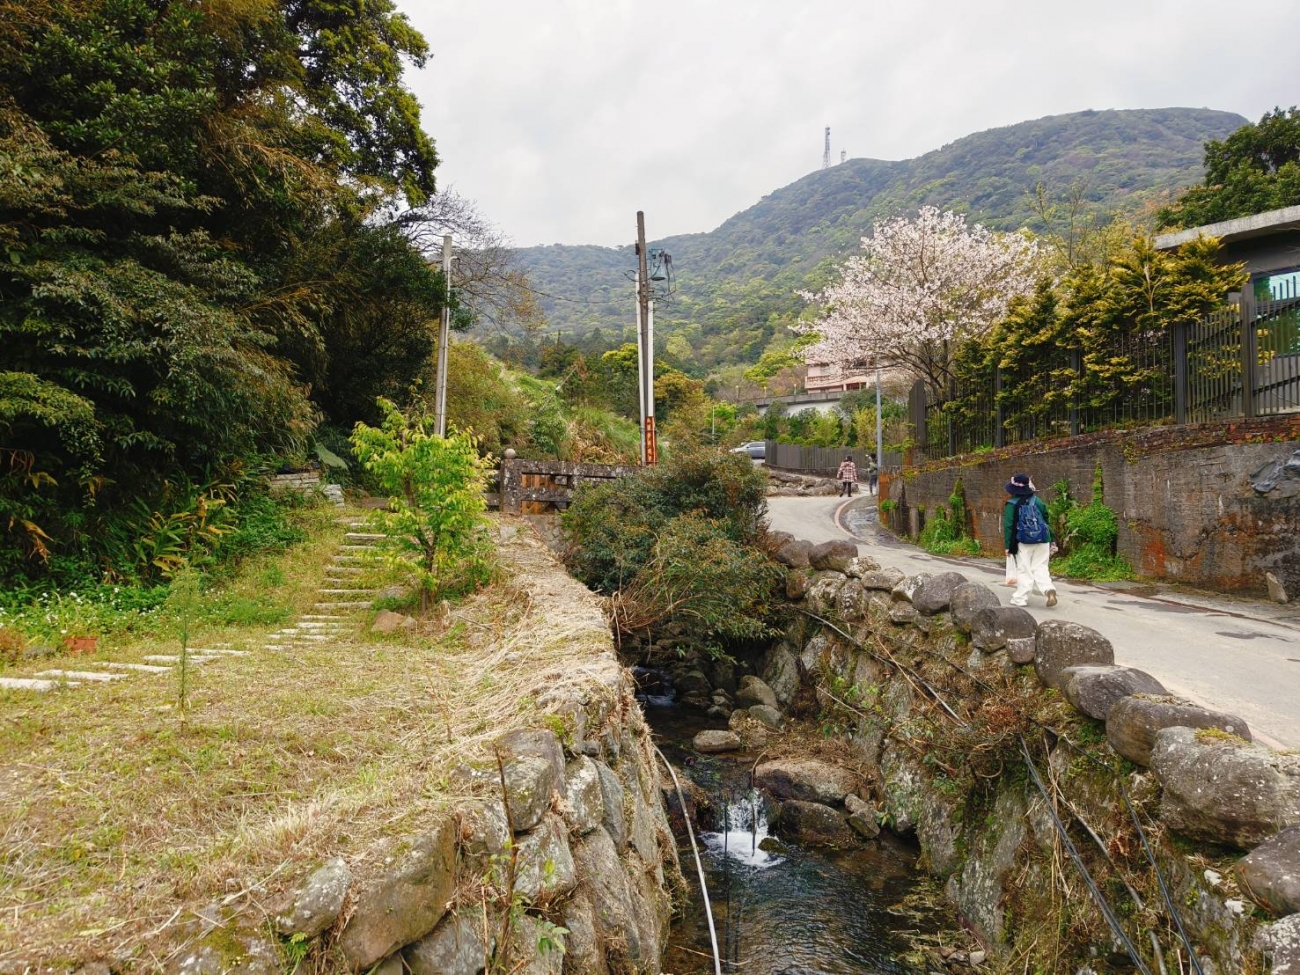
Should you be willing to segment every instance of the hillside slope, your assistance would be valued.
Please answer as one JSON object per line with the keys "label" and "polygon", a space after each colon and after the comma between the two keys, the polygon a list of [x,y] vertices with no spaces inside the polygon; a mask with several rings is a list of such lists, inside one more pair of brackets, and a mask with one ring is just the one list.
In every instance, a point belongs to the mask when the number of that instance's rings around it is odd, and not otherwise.
{"label": "hillside slope", "polygon": [[[660,334],[682,333],[695,351],[694,367],[702,372],[723,364],[755,361],[777,328],[802,307],[795,290],[818,286],[877,220],[927,204],[965,211],[973,219],[1000,230],[1036,225],[1029,195],[1038,181],[1057,194],[1083,179],[1091,205],[1108,210],[1139,208],[1201,178],[1204,141],[1222,138],[1247,121],[1241,116],[1211,109],[1170,109],[1090,111],[1049,117],[974,134],[914,159],[896,162],[858,158],[811,174],[772,193],[712,231],[652,241],[673,255],[679,290],[672,302],[659,305],[656,318]],[[542,299],[551,329],[575,336],[600,328],[609,337],[632,334],[633,286],[626,275],[635,264],[631,248],[556,245],[521,249],[516,253],[538,290],[552,297]]]}

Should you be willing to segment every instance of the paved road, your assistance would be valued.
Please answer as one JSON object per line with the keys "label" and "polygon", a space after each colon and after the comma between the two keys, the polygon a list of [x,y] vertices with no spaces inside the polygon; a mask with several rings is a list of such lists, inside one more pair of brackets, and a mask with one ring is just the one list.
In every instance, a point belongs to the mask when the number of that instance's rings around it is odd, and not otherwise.
{"label": "paved road", "polygon": [[[1060,581],[1060,605],[1048,611],[1040,597],[1031,596],[1029,610],[1037,619],[1064,618],[1092,627],[1107,636],[1115,647],[1117,663],[1138,667],[1156,676],[1171,692],[1245,719],[1257,739],[1276,747],[1300,749],[1300,628],[1295,617],[1268,603],[1176,593],[1138,596],[1133,585],[1103,586]],[[816,542],[848,537],[859,542],[860,553],[909,574],[955,570],[992,587],[1007,605],[1011,590],[1003,586],[1003,566],[988,559],[951,559],[932,556],[896,538],[876,523],[874,498],[769,497],[771,527]]]}

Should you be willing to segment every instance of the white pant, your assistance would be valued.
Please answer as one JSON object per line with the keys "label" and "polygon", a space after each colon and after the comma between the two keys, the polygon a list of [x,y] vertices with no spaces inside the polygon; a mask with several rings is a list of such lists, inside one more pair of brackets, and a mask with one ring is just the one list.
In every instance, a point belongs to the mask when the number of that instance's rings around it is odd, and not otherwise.
{"label": "white pant", "polygon": [[1045,595],[1055,589],[1049,573],[1050,543],[1037,543],[1033,544],[1019,543],[1016,556],[1017,586],[1009,602],[1016,606],[1026,606],[1031,591],[1035,590]]}

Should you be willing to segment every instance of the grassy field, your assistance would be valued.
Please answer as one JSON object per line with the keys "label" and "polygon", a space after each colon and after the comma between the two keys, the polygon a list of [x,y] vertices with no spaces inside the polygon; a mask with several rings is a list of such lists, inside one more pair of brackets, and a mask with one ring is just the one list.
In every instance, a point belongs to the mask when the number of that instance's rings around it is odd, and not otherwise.
{"label": "grassy field", "polygon": [[[163,964],[197,910],[217,902],[260,919],[278,892],[326,856],[343,855],[361,875],[376,839],[412,829],[453,798],[450,773],[459,763],[486,758],[492,740],[516,725],[539,722],[537,693],[573,677],[578,661],[609,652],[609,631],[596,601],[566,578],[528,531],[496,525],[503,568],[494,586],[407,631],[386,637],[369,632],[370,610],[358,613],[340,638],[280,652],[264,649],[277,623],[213,625],[197,622],[191,647],[222,645],[249,652],[191,667],[184,708],[177,674],[133,674],[125,680],[38,693],[0,690],[0,960],[52,963],[137,957],[142,971]],[[265,616],[288,619],[309,611],[345,529],[337,508],[305,511],[309,540],[281,555],[253,560],[222,591],[205,595],[204,602],[251,600],[283,610]],[[95,659],[127,662],[180,649],[176,637],[152,636],[102,640]],[[81,656],[6,667],[7,677],[86,662]]]}

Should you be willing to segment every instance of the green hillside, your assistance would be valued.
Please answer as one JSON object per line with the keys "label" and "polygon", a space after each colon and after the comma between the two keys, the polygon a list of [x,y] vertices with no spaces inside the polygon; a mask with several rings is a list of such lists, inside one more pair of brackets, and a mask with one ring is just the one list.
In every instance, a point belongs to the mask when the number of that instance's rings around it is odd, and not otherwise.
{"label": "green hillside", "polygon": [[[1140,210],[1149,202],[1166,201],[1174,190],[1201,178],[1204,141],[1223,138],[1247,121],[1237,114],[1203,109],[1092,111],[1049,117],[972,135],[914,159],[896,162],[856,158],[813,173],[769,195],[709,233],[681,235],[651,242],[673,254],[679,290],[671,302],[658,305],[655,322],[660,336],[682,334],[694,352],[690,364],[700,375],[721,365],[755,362],[773,335],[802,308],[796,289],[819,287],[839,259],[851,253],[876,220],[928,204],[964,211],[973,219],[1000,230],[1036,225],[1030,194],[1038,181],[1058,194],[1084,179],[1091,206],[1107,210]],[[632,336],[633,286],[625,274],[635,266],[631,248],[556,245],[520,249],[517,253],[535,288],[551,297],[542,299],[550,329],[572,338],[600,329],[605,342]]]}

